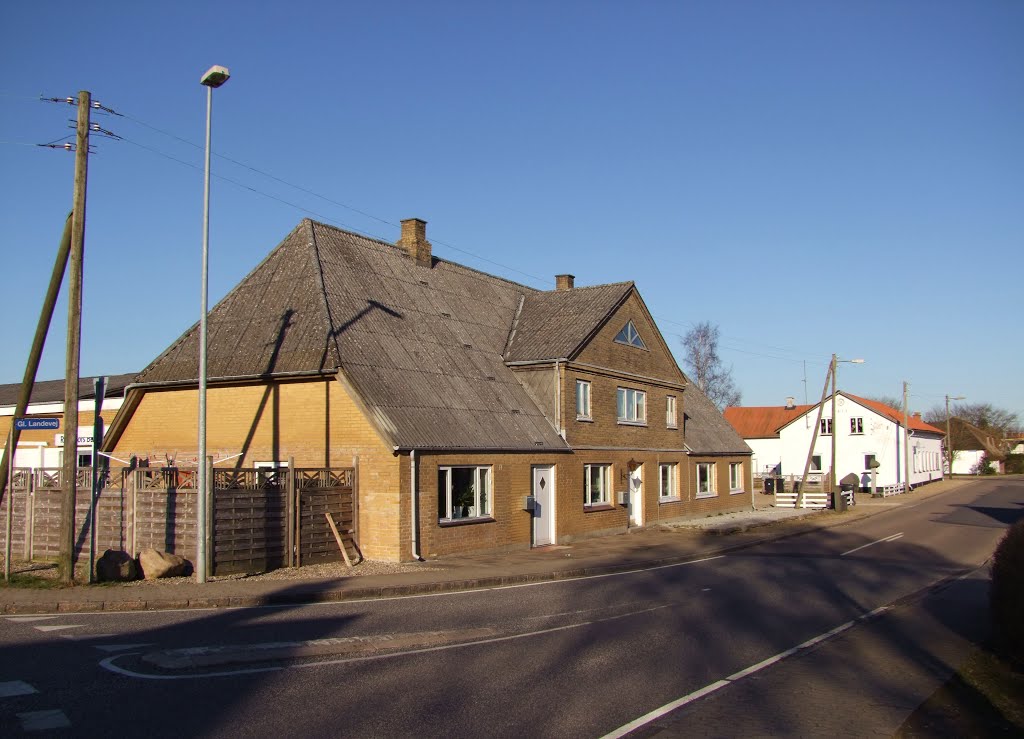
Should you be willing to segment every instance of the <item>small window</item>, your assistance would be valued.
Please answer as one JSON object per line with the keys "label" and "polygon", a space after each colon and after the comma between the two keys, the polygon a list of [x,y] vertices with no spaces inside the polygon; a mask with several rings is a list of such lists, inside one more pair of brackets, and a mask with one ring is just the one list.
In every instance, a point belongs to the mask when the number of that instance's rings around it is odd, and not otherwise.
{"label": "small window", "polygon": [[620,423],[646,424],[646,395],[644,391],[626,388],[617,388],[617,418]]}
{"label": "small window", "polygon": [[863,417],[854,417],[850,419],[851,433],[855,435],[859,435],[864,433],[863,428]]}
{"label": "small window", "polygon": [[591,419],[591,382],[577,379],[576,384],[576,413],[578,419]]}
{"label": "small window", "polygon": [[678,464],[662,464],[659,466],[660,476],[660,488],[659,492],[661,499],[679,499],[678,478]]}
{"label": "small window", "polygon": [[615,342],[624,344],[638,348],[646,349],[646,345],[639,335],[633,322],[629,321],[620,331],[616,336],[614,340]]}
{"label": "small window", "polygon": [[696,497],[711,497],[716,494],[715,477],[715,463],[697,463],[697,484]]}
{"label": "small window", "polygon": [[820,422],[820,435],[832,435],[832,418],[822,418]]}
{"label": "small window", "polygon": [[743,492],[743,480],[742,463],[730,463],[729,468],[729,476],[730,492],[732,493]]}
{"label": "small window", "polygon": [[605,464],[589,464],[584,466],[584,505],[589,506],[609,504],[610,492],[611,465]]}
{"label": "small window", "polygon": [[874,454],[864,454],[864,469],[870,472],[872,463],[874,462],[876,458]]}
{"label": "small window", "polygon": [[490,467],[441,467],[438,471],[438,518],[446,521],[472,518],[485,518],[491,516]]}
{"label": "small window", "polygon": [[666,403],[666,424],[668,428],[677,428],[677,411],[676,396],[667,396]]}
{"label": "small window", "polygon": [[821,455],[812,455],[811,461],[810,472],[821,472],[822,468],[822,460]]}

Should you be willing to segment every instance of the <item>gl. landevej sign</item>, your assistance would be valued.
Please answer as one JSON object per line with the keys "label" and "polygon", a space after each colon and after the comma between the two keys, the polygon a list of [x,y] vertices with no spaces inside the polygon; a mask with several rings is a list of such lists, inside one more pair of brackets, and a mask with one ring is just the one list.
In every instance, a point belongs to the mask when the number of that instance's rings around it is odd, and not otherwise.
{"label": "gl. landevej sign", "polygon": [[60,426],[60,418],[35,417],[29,417],[25,418],[15,418],[15,427],[19,430],[57,430]]}

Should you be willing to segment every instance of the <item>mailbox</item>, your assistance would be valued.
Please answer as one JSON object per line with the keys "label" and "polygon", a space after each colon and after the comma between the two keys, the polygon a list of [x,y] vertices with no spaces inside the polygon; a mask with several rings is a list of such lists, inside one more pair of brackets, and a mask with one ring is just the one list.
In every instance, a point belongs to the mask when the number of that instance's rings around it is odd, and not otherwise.
{"label": "mailbox", "polygon": [[618,493],[618,504],[624,506],[628,506],[630,502],[630,495],[629,491],[622,491]]}
{"label": "mailbox", "polygon": [[536,500],[534,496],[530,495],[525,496],[523,506],[524,510],[532,512],[536,510]]}

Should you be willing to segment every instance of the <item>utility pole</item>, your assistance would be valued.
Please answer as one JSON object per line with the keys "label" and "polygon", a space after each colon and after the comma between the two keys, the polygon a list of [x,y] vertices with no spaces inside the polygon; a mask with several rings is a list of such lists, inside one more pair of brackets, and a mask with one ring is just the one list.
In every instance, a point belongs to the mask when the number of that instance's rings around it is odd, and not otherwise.
{"label": "utility pole", "polygon": [[73,198],[72,233],[69,270],[68,324],[67,329],[64,413],[64,484],[62,500],[59,551],[60,580],[67,585],[74,581],[75,501],[76,496],[78,459],[78,416],[82,294],[86,198],[90,122],[91,94],[87,91],[80,91],[78,97],[78,112],[76,132],[76,153]]}
{"label": "utility pole", "polygon": [[[801,481],[801,486],[800,499],[802,499],[807,485],[807,481],[820,426],[824,404],[828,391],[830,378],[832,378],[835,364],[834,361],[829,363],[829,368],[827,372],[821,398],[818,405],[818,410],[816,419]],[[833,355],[833,360],[835,359],[835,355]]]}
{"label": "utility pole", "polygon": [[909,382],[903,381],[903,406],[904,444],[904,472],[906,484],[904,492],[908,493],[911,489],[909,459],[909,444],[910,432],[908,420],[908,398]]}

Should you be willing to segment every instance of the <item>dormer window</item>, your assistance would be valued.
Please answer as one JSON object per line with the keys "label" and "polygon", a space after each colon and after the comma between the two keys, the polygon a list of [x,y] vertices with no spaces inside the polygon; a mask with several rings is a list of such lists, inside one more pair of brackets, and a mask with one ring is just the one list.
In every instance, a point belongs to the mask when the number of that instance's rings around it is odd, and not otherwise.
{"label": "dormer window", "polygon": [[616,336],[614,340],[616,342],[643,349],[647,348],[637,331],[635,326],[632,321],[628,321],[627,323]]}

